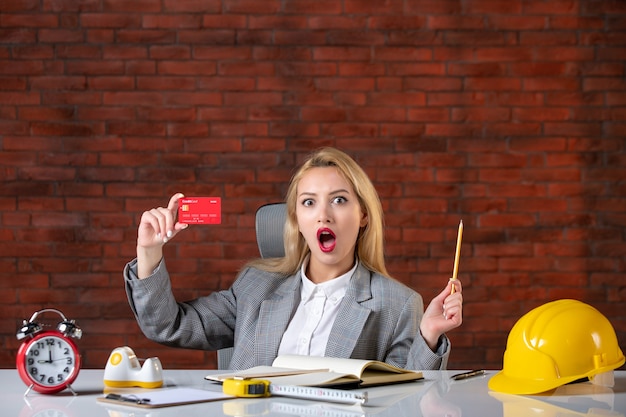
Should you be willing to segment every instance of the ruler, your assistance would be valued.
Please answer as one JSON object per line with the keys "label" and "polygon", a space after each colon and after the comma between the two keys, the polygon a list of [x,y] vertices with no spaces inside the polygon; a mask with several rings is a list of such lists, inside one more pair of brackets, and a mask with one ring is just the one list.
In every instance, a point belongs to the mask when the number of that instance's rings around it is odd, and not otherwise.
{"label": "ruler", "polygon": [[302,399],[332,402],[347,404],[366,404],[368,399],[367,392],[361,391],[355,391],[317,387],[313,387],[290,385],[281,385],[269,384],[269,391],[271,395]]}

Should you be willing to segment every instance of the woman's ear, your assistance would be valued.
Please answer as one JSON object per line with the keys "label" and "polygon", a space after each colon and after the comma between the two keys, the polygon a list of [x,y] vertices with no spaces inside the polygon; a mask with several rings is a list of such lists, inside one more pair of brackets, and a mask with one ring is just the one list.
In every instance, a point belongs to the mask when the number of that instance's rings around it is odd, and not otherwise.
{"label": "woman's ear", "polygon": [[361,228],[365,227],[368,223],[368,221],[369,221],[367,212],[363,211],[362,212],[362,217],[360,222],[360,226]]}

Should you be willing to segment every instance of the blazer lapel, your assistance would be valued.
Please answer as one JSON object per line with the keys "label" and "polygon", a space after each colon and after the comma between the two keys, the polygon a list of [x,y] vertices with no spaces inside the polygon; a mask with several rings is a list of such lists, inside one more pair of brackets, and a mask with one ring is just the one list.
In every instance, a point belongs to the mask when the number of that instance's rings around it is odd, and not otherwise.
{"label": "blazer lapel", "polygon": [[325,353],[325,356],[346,358],[350,357],[361,334],[364,326],[371,312],[369,308],[362,306],[361,303],[372,298],[370,283],[370,273],[366,268],[359,264],[349,284],[331,332]]}
{"label": "blazer lapel", "polygon": [[271,365],[278,352],[279,346],[284,333],[300,299],[301,275],[298,273],[286,279],[284,283],[279,287],[271,298],[262,302],[259,313],[255,335],[255,355],[258,359],[257,363],[261,365]]}

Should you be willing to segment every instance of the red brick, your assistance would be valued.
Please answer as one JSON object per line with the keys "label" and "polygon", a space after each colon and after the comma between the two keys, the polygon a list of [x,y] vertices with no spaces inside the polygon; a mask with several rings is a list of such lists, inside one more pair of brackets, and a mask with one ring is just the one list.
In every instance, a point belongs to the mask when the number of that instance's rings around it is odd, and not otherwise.
{"label": "red brick", "polygon": [[449,31],[446,35],[445,45],[471,45],[475,46],[480,45],[505,45],[513,42],[507,41],[508,37],[506,32],[491,32],[475,31],[471,32],[465,31]]}
{"label": "red brick", "polygon": [[[17,28],[9,29],[4,29],[0,28],[0,37],[3,41],[8,42],[23,43],[28,44],[28,43],[32,44],[36,42],[37,36],[37,32],[35,29],[25,30]],[[1,58],[7,58],[8,54],[3,53]]]}
{"label": "red brick", "polygon": [[149,0],[138,0],[130,5],[122,0],[106,0],[104,3],[104,12],[141,12],[146,13],[153,12],[157,12],[161,11],[161,6]]}
{"label": "red brick", "polygon": [[452,109],[452,115],[451,120],[455,122],[463,122],[467,121],[471,122],[480,121],[504,121],[511,120],[511,113],[509,109],[503,108],[489,108],[467,109],[458,109]]}
{"label": "red brick", "polygon": [[410,30],[417,27],[425,27],[426,18],[419,16],[405,16],[401,17],[395,16],[387,17],[389,16],[376,16],[369,19],[368,26],[373,29],[394,30]]}
{"label": "red brick", "polygon": [[[335,66],[331,64],[326,65],[328,75],[332,75],[339,74],[343,76],[354,76],[361,75],[376,76],[380,76],[384,75],[385,71],[385,66],[381,64],[377,65],[358,63],[347,63],[343,64],[340,64],[337,72],[334,71]],[[286,72],[280,66],[279,68],[281,73]],[[298,73],[307,73],[304,71],[298,71]]]}
{"label": "red brick", "polygon": [[[497,30],[519,30],[520,38],[524,37],[525,31],[532,30],[542,30],[545,26],[545,17],[541,16],[523,15],[494,15],[489,15],[487,24],[489,28]],[[520,42],[522,45],[524,42]]]}
{"label": "red brick", "polygon": [[460,78],[452,77],[409,77],[405,79],[405,87],[410,90],[427,91],[447,91],[462,90],[462,81]]}
{"label": "red brick", "polygon": [[[464,76],[480,76],[484,77],[493,76],[501,76],[505,74],[507,70],[506,65],[499,63],[468,63],[450,62],[447,66],[447,73],[451,75]],[[516,67],[512,64],[508,66],[510,73],[512,68]],[[531,73],[536,75],[536,70]]]}
{"label": "red brick", "polygon": [[218,0],[205,0],[201,1],[195,0],[165,0],[163,3],[163,10],[166,12],[191,12],[214,13],[219,13],[222,9],[221,4],[222,2]]}
{"label": "red brick", "polygon": [[571,111],[567,108],[519,108],[513,110],[513,120],[526,121],[560,121],[569,120],[571,116]]}
{"label": "red brick", "polygon": [[197,92],[171,92],[169,93],[165,93],[163,97],[163,104],[168,107],[189,106],[218,106],[222,104],[222,95],[218,93]]}
{"label": "red brick", "polygon": [[87,32],[86,41],[94,43],[103,43],[112,42],[114,39],[114,31],[110,29],[92,29]]}
{"label": "red brick", "polygon": [[2,23],[3,27],[7,28],[14,27],[33,27],[44,28],[57,27],[59,22],[57,16],[48,14],[35,15],[29,14],[20,14],[15,13],[11,14],[3,15]]}
{"label": "red brick", "polygon": [[300,117],[302,121],[306,121],[329,122],[341,122],[346,121],[346,115],[345,111],[340,109],[322,108],[317,108],[311,107],[309,108],[302,108]]}
{"label": "red brick", "polygon": [[367,97],[365,92],[355,92],[344,91],[333,94],[334,98],[334,102],[338,105],[345,106],[361,106],[367,104]]}
{"label": "red brick", "polygon": [[5,12],[28,11],[33,11],[37,10],[40,6],[40,0],[5,0],[0,5],[0,11]]}
{"label": "red brick", "polygon": [[253,91],[256,84],[255,80],[250,77],[233,77],[215,76],[213,77],[193,77],[196,79],[197,87],[202,90],[236,91],[238,92],[245,91]]}
{"label": "red brick", "polygon": [[275,13],[279,11],[281,6],[279,1],[275,0],[268,0],[261,3],[251,0],[235,0],[227,2],[224,6],[223,11],[231,13],[243,13],[258,14]]}
{"label": "red brick", "polygon": [[538,63],[534,62],[525,63],[512,63],[508,65],[509,73],[512,75],[516,75],[525,76],[531,79],[543,76],[561,76],[567,73],[567,68],[569,68],[570,63],[554,62],[542,62]]}
{"label": "red brick", "polygon": [[471,124],[427,124],[424,132],[425,136],[455,138],[481,137],[483,133],[483,130],[479,124]]}
{"label": "red brick", "polygon": [[546,77],[535,77],[524,82],[524,90],[531,91],[547,91],[555,90],[576,91],[579,87],[579,80],[572,78],[558,77],[560,78]]}
{"label": "red brick", "polygon": [[153,150],[157,147],[165,152],[177,151],[181,151],[183,147],[183,138],[171,138],[163,139],[165,138],[152,137],[148,140],[144,137],[135,137],[131,136],[124,139],[124,148],[130,151],[146,151]]}
{"label": "red brick", "polygon": [[427,101],[430,106],[462,106],[483,105],[485,102],[485,93],[453,92],[429,92],[427,96]]}
{"label": "red brick", "polygon": [[[357,28],[364,27],[367,17],[363,16],[357,16],[359,17],[351,16],[350,17],[344,16],[309,15],[308,20],[308,27],[312,29],[336,29]],[[288,6],[295,2],[289,2],[287,5]],[[319,1],[314,3],[320,3]]]}
{"label": "red brick", "polygon": [[458,15],[450,14],[434,14],[432,15],[428,15],[426,27],[435,31],[438,30],[475,30],[484,29],[485,25],[484,17],[478,16]]}
{"label": "red brick", "polygon": [[257,45],[267,45],[271,44],[282,45],[290,45],[299,46],[305,43],[313,45],[323,43],[321,33],[317,37],[317,41],[314,41],[313,35],[307,34],[306,39],[301,39],[295,35],[301,33],[296,31],[285,31],[277,33],[271,30],[258,30],[254,31],[244,30],[237,30],[236,33],[223,31],[223,35],[224,44]]}
{"label": "red brick", "polygon": [[19,106],[30,105],[37,105],[41,102],[39,94],[32,92],[6,92],[0,91],[0,101],[5,105],[15,105]]}
{"label": "red brick", "polygon": [[450,120],[450,111],[446,108],[441,107],[441,108],[426,107],[424,108],[412,108],[409,110],[407,119],[410,121],[425,122],[446,122]]}
{"label": "red brick", "polygon": [[183,14],[177,15],[144,15],[142,19],[142,28],[161,29],[196,29],[201,27],[202,23],[202,16],[199,15]]}
{"label": "red brick", "polygon": [[335,60],[339,58],[343,61],[348,61],[369,59],[371,55],[371,51],[370,48],[360,47],[317,47],[313,49],[313,59],[317,61]]}
{"label": "red brick", "polygon": [[545,123],[544,128],[545,133],[549,136],[571,136],[594,137],[600,136],[602,131],[602,125],[598,123],[565,123],[552,122],[548,123]]}
{"label": "red brick", "polygon": [[504,3],[498,1],[488,0],[474,0],[464,8],[465,13],[472,14],[476,13],[479,14],[485,13],[492,14],[512,14],[514,15],[521,14],[522,8],[522,1],[518,0]]}
{"label": "red brick", "polygon": [[403,63],[400,62],[396,63],[391,63],[386,66],[394,76],[445,76],[445,66],[440,63]]}
{"label": "red brick", "polygon": [[458,1],[452,0],[407,0],[405,6],[407,12],[414,14],[444,14],[454,15],[462,11],[462,6]]}
{"label": "red brick", "polygon": [[487,62],[495,61],[498,62],[508,61],[512,62],[519,61],[530,61],[534,59],[536,53],[533,49],[535,48],[513,47],[486,47],[477,50],[475,54],[476,59]]}
{"label": "red brick", "polygon": [[118,46],[114,46],[104,47],[102,51],[102,57],[106,60],[122,60],[139,59],[143,59],[147,58],[148,54],[148,48],[145,46],[128,46],[130,45]]}
{"label": "red brick", "polygon": [[297,30],[306,28],[307,24],[307,19],[305,16],[289,15],[271,15],[269,16],[250,16],[248,20],[248,28],[252,30],[261,30],[266,29],[281,28],[281,30]]}
{"label": "red brick", "polygon": [[388,0],[378,3],[373,3],[366,0],[346,0],[344,4],[344,9],[346,13],[359,15],[360,14],[397,14],[403,11],[403,0]]}
{"label": "red brick", "polygon": [[282,11],[289,14],[319,15],[329,14],[336,15],[340,14],[342,10],[341,5],[334,1],[330,0],[320,0],[313,2],[306,0],[295,0],[284,4],[282,7]]}

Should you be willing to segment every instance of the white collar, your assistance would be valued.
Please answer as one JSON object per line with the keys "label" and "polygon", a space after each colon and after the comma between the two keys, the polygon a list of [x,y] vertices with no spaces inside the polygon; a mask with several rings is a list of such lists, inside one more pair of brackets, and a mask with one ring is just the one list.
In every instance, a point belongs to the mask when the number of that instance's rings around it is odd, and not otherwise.
{"label": "white collar", "polygon": [[308,301],[317,294],[323,293],[331,302],[339,302],[344,296],[351,278],[357,268],[359,263],[358,258],[351,269],[345,273],[337,277],[319,284],[316,284],[309,280],[305,272],[310,258],[309,254],[301,266],[301,277],[303,285],[301,291],[301,301],[306,303]]}

